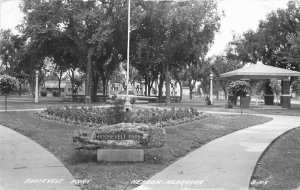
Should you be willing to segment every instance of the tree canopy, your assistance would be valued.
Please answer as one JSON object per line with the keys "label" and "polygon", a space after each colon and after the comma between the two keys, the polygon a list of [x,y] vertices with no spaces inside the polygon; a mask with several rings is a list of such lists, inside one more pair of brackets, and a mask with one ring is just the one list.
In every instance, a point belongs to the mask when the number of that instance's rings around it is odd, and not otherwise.
{"label": "tree canopy", "polygon": [[[96,95],[99,80],[102,81],[104,94],[108,82],[121,63],[125,61],[127,48],[127,22],[128,0],[91,0],[87,1],[77,0],[50,1],[46,0],[40,0],[34,1],[22,0],[20,7],[25,16],[18,28],[21,33],[22,48],[18,48],[23,53],[19,62],[22,67],[31,68],[28,70],[24,69],[25,73],[29,75],[29,81],[33,85],[34,70],[41,70],[45,63],[44,59],[51,59],[53,63],[53,72],[58,73],[61,79],[61,72],[68,72],[71,77],[71,82],[75,80],[74,72],[79,69],[85,73],[86,93],[87,97]],[[148,1],[132,0],[131,14],[130,61],[131,65],[138,71],[137,78],[144,77],[149,93],[153,82],[159,78],[161,83],[166,82],[167,93],[167,103],[170,99],[169,78],[170,71],[191,68],[202,68],[204,58],[214,40],[215,33],[220,27],[219,22],[220,18],[215,1],[211,0],[204,1],[192,0],[182,2],[172,1]],[[12,36],[8,33],[2,33],[1,39],[6,49],[2,48],[4,64],[9,62],[6,54],[17,40],[12,40]]]}

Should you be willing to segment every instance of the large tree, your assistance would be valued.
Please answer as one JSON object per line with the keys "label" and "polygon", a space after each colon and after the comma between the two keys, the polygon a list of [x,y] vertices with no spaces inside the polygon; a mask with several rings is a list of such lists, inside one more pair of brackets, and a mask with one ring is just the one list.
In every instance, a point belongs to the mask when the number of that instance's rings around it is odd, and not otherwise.
{"label": "large tree", "polygon": [[[86,101],[90,101],[91,89],[91,82],[93,66],[93,58],[97,49],[100,49],[108,39],[111,32],[109,20],[105,20],[105,10],[102,1],[93,0],[87,1],[73,0],[75,1],[23,1],[22,5],[22,9],[25,15],[23,24],[21,28],[24,35],[39,48],[42,53],[41,57],[53,57],[56,65],[60,68],[68,68],[73,74],[77,66],[86,72]],[[78,65],[79,60],[82,64]]]}
{"label": "large tree", "polygon": [[221,87],[224,93],[225,97],[225,99],[227,99],[228,91],[228,86],[229,84],[227,80],[222,80],[220,77],[221,74],[235,70],[241,68],[243,65],[243,63],[235,59],[229,59],[225,56],[215,56],[217,57],[213,57],[213,61],[212,70],[214,74],[214,77],[216,81],[217,85]]}
{"label": "large tree", "polygon": [[[203,2],[192,0],[185,2],[144,2],[143,6],[146,12],[146,15],[141,23],[140,28],[137,35],[133,35],[136,39],[140,39],[138,49],[140,53],[137,57],[137,64],[143,64],[143,66],[138,67],[140,72],[149,73],[151,70],[152,74],[154,69],[158,69],[160,81],[165,81],[166,89],[166,103],[170,105],[170,78],[169,80],[170,71],[179,68],[186,68],[187,65],[198,65],[200,60],[198,59],[205,56],[208,50],[210,45],[213,41],[215,33],[219,28],[219,16],[216,9],[216,5],[214,1],[207,1]],[[151,60],[148,64],[146,60]],[[163,85],[160,84],[160,90]],[[150,48],[143,48],[147,46]]]}

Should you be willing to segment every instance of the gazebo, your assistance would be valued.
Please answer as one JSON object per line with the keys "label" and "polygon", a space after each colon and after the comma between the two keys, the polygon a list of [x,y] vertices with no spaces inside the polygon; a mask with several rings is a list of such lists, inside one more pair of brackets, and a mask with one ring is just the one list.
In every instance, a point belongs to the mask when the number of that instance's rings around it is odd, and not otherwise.
{"label": "gazebo", "polygon": [[[276,79],[280,80],[281,78],[281,87],[282,85],[280,103],[283,108],[290,108],[291,97],[290,90],[290,78],[291,76],[300,77],[300,72],[298,72],[286,69],[265,65],[261,63],[259,63],[252,65],[243,67],[243,68],[232,71],[223,74],[222,73],[220,77],[226,80],[252,80],[250,79],[261,80]],[[265,104],[268,105],[273,105],[274,103],[274,96],[272,91],[265,90]]]}

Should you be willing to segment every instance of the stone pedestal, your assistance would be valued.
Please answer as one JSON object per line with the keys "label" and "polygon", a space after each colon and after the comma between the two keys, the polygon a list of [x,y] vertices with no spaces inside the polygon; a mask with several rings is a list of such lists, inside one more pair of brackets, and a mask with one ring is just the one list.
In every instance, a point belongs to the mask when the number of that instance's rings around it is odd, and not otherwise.
{"label": "stone pedestal", "polygon": [[97,152],[97,161],[114,162],[143,162],[144,160],[144,150],[142,149],[98,149]]}
{"label": "stone pedestal", "polygon": [[289,95],[281,95],[280,100],[280,104],[282,107],[283,108],[290,108],[291,106],[291,96]]}
{"label": "stone pedestal", "polygon": [[237,97],[233,95],[228,95],[228,101],[230,101],[234,104],[232,105],[237,105]]}
{"label": "stone pedestal", "polygon": [[245,96],[247,97],[240,97],[240,102],[241,106],[243,109],[247,109],[250,108],[250,96]]}
{"label": "stone pedestal", "polygon": [[265,94],[264,97],[265,105],[274,105],[274,95]]}

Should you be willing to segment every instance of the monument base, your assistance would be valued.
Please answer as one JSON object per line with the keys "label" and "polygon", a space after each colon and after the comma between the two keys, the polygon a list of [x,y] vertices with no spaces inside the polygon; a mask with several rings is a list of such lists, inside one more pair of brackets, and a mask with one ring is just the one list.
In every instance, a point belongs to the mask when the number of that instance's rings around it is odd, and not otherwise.
{"label": "monument base", "polygon": [[142,149],[98,149],[97,152],[97,161],[114,162],[143,162],[144,160],[144,150]]}

